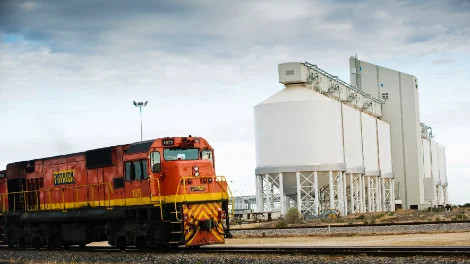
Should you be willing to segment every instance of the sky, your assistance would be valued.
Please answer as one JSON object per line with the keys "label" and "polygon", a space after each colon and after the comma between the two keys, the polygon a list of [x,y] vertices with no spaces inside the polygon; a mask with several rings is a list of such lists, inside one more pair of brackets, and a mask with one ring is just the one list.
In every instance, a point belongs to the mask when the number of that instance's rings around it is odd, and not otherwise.
{"label": "sky", "polygon": [[140,141],[140,119],[138,109],[132,105],[132,100],[149,102],[143,110],[143,139],[173,136],[197,135],[206,138],[215,149],[217,175],[228,176],[237,195],[255,194],[255,159],[253,107],[283,88],[278,82],[277,65],[284,62],[309,61],[349,82],[348,58],[357,54],[359,59],[414,75],[419,79],[421,121],[432,127],[437,141],[446,146],[447,167],[450,201],[457,203],[470,202],[470,194],[467,189],[470,184],[469,170],[470,126],[467,116],[470,112],[470,0],[367,1],[348,1],[344,0],[322,1],[101,1],[42,1],[0,0],[0,169],[12,162]]}

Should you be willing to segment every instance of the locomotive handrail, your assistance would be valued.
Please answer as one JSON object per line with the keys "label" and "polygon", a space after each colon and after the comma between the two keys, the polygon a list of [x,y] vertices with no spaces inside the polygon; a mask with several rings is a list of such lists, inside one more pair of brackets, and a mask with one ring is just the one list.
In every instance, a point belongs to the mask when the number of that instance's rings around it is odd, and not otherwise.
{"label": "locomotive handrail", "polygon": [[[73,190],[76,190],[76,200],[73,201],[74,205],[82,203],[88,204],[88,205],[92,207],[96,207],[95,202],[94,193],[95,187],[104,186],[108,187],[107,190],[107,206],[111,206],[111,200],[110,193],[112,192],[112,188],[111,183],[107,182],[103,183],[92,184],[82,185],[76,185],[59,187],[47,188],[40,189],[40,191],[48,191],[49,203],[50,209],[52,209],[52,204],[51,191],[62,191],[62,208],[66,210],[65,195],[65,190],[72,190],[72,196],[73,194]],[[90,205],[90,199],[88,199],[88,195],[86,201],[80,202],[79,199],[79,189],[82,188],[91,188],[91,199],[93,203]],[[74,206],[71,208],[77,208],[80,206]],[[98,197],[98,204],[100,201]],[[45,202],[45,209],[47,205]],[[106,206],[106,201],[105,204]]]}
{"label": "locomotive handrail", "polygon": [[[177,200],[180,186],[183,185],[183,198],[182,202],[186,200],[186,179],[191,179],[191,180],[208,178],[212,178],[215,180],[211,182],[213,183],[207,183],[213,185],[216,183],[221,187],[222,191],[223,192],[227,192],[229,201],[231,196],[233,200],[234,199],[231,191],[227,183],[227,189],[223,186],[221,182],[227,182],[226,178],[223,176],[197,176],[199,177],[191,176],[180,177],[180,181],[177,187],[176,194],[174,200],[174,202],[176,218],[178,221],[181,221],[178,216],[177,204]],[[232,200],[232,207],[233,207],[234,202]],[[233,215],[234,210],[232,209],[232,217]],[[224,196],[222,192],[222,194],[222,199]]]}
{"label": "locomotive handrail", "polygon": [[231,190],[227,180],[225,176],[216,176],[216,177],[221,179],[221,181],[225,181],[227,184],[227,190],[224,189],[221,184],[219,184],[223,190],[225,190],[229,195],[228,200],[231,200],[232,204],[232,208],[230,216],[233,217],[234,215],[234,205],[235,207],[234,201],[234,197]]}
{"label": "locomotive handrail", "polygon": [[[154,180],[157,181],[158,190],[159,198],[160,209],[161,219],[164,222],[168,222],[172,220],[164,220],[163,213],[162,201],[161,194],[160,182],[158,178],[150,178],[148,179],[149,183],[149,187],[150,186],[150,182]],[[150,202],[152,202],[152,198],[150,198]]]}
{"label": "locomotive handrail", "polygon": [[[80,204],[86,204],[90,205],[90,201],[87,196],[86,200],[80,202],[79,188],[87,188],[91,189],[91,193],[93,204],[90,206],[95,207],[94,192],[94,188],[98,186],[107,186],[107,205],[110,206],[111,204],[111,199],[110,194],[112,191],[112,187],[110,183],[99,183],[97,184],[80,185],[46,188],[40,188],[39,190],[23,191],[12,192],[0,194],[2,201],[2,213],[8,212],[12,209],[15,213],[17,210],[16,196],[23,195],[23,206],[22,210],[26,212],[31,211],[41,211],[40,202],[41,198],[40,194],[43,193],[44,205],[44,210],[53,210],[51,192],[56,191],[61,191],[62,195],[61,204],[60,209],[76,208],[80,208]],[[67,190],[72,190],[72,196],[74,199],[69,202],[75,204],[72,206],[67,208],[65,198],[65,194]],[[13,198],[13,208],[6,209],[6,199],[11,194]],[[34,200],[27,194],[34,194],[35,198],[36,198],[34,204],[30,204],[30,200]],[[47,203],[47,198],[49,198],[49,203]]]}

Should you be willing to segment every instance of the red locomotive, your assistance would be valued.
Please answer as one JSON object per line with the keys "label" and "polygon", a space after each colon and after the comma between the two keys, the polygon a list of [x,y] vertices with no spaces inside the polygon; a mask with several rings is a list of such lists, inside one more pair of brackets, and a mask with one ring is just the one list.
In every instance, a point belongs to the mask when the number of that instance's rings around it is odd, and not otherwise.
{"label": "red locomotive", "polygon": [[107,241],[111,245],[121,249],[131,246],[146,248],[184,245],[188,247],[221,243],[225,243],[225,238],[230,237],[228,207],[230,200],[230,192],[226,179],[215,174],[214,151],[204,138],[188,136],[182,137],[164,138],[98,149],[78,153],[7,164],[7,171],[0,171],[0,226],[3,231],[3,243],[11,246],[40,248],[79,245],[83,247],[89,243],[97,241]]}

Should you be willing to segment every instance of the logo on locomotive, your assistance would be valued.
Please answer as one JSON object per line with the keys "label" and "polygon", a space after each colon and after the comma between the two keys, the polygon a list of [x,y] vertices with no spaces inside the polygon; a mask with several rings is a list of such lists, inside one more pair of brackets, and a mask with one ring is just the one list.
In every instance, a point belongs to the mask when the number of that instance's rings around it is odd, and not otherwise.
{"label": "logo on locomotive", "polygon": [[54,178],[54,185],[68,184],[72,184],[75,183],[74,174],[74,170],[63,170],[65,171],[60,171],[54,172],[53,176]]}
{"label": "logo on locomotive", "polygon": [[204,191],[205,189],[205,187],[203,186],[192,186],[191,188],[190,186],[190,191]]}

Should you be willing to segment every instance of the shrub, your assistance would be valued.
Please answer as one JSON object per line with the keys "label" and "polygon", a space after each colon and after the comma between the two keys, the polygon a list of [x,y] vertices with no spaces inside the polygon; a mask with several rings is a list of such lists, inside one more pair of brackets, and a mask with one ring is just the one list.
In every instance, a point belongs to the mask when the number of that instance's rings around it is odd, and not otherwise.
{"label": "shrub", "polygon": [[287,223],[290,224],[294,224],[300,222],[301,218],[301,214],[299,213],[297,208],[290,208],[286,214],[285,218]]}
{"label": "shrub", "polygon": [[357,217],[357,220],[365,220],[366,216],[365,215],[361,215]]}
{"label": "shrub", "polygon": [[469,218],[464,214],[459,214],[459,216],[458,214],[456,218],[459,220],[465,220]]}
{"label": "shrub", "polygon": [[386,215],[382,213],[378,215],[374,218],[379,219],[385,216]]}
{"label": "shrub", "polygon": [[283,228],[288,226],[287,222],[285,220],[281,220],[277,222],[275,226],[277,228]]}
{"label": "shrub", "polygon": [[436,216],[435,221],[439,221],[438,222],[442,220],[438,217],[437,218]]}
{"label": "shrub", "polygon": [[394,216],[395,215],[394,212],[389,212],[388,215],[390,216]]}

